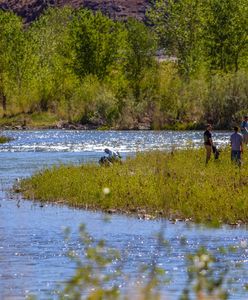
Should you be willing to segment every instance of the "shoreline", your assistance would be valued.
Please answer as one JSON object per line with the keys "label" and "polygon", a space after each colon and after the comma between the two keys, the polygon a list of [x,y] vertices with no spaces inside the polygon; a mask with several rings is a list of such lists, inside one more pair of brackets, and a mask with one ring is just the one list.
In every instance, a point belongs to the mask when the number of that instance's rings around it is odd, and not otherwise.
{"label": "shoreline", "polygon": [[165,214],[158,212],[154,214],[144,211],[144,209],[139,210],[139,209],[135,210],[133,209],[129,211],[120,209],[106,209],[106,210],[94,207],[90,207],[89,205],[85,206],[79,206],[69,205],[66,201],[50,202],[48,201],[44,202],[40,200],[31,199],[27,199],[23,198],[22,201],[30,201],[36,203],[40,203],[40,207],[42,208],[46,205],[64,206],[66,207],[94,213],[101,213],[107,216],[116,215],[128,217],[135,218],[139,220],[150,221],[166,220],[172,224],[180,223],[181,222],[194,225],[203,225],[208,227],[217,228],[223,226],[228,226],[232,228],[237,228],[241,226],[248,226],[248,222],[244,222],[238,219],[237,222],[224,223],[220,221],[221,222],[215,223],[211,223],[211,221],[206,223],[196,222],[193,217],[188,218],[182,217],[179,215],[174,215]]}
{"label": "shoreline", "polygon": [[[145,124],[141,123],[136,126],[128,128],[124,127],[116,126],[110,126],[91,124],[89,123],[85,124],[70,122],[63,122],[63,124],[59,123],[58,124],[38,125],[25,125],[18,123],[11,125],[0,124],[0,131],[11,130],[23,131],[40,130],[60,130],[83,131],[91,130],[100,131],[112,131],[110,130],[117,131],[203,131],[206,129],[200,124],[198,124],[194,127],[186,125],[188,124],[183,124],[179,128],[177,125],[173,126],[169,125],[162,128],[154,128],[149,124]],[[230,128],[217,128],[213,131],[228,131],[233,130]]]}
{"label": "shoreline", "polygon": [[[101,211],[110,214],[118,213],[137,216],[142,219],[148,219],[165,218],[173,221],[180,220],[184,221],[189,220],[196,223],[203,223],[215,226],[226,224],[237,226],[241,224],[248,224],[248,204],[246,197],[248,190],[248,181],[246,162],[241,169],[230,163],[230,154],[227,149],[223,149],[220,160],[210,162],[206,168],[205,163],[205,152],[203,148],[197,149],[176,150],[172,152],[158,151],[137,154],[135,158],[129,158],[122,164],[116,164],[110,167],[101,167],[94,163],[89,163],[84,165],[72,166],[64,165],[44,170],[22,181],[17,191],[23,193],[24,199],[33,200],[43,203],[63,204],[72,207]],[[247,162],[247,157],[243,160]]]}
{"label": "shoreline", "polygon": [[[82,124],[80,121],[70,121],[66,119],[60,119],[57,115],[49,113],[38,113],[34,114],[22,114],[10,117],[2,117],[0,120],[0,130],[45,130],[52,129],[75,130],[119,130],[127,130],[125,131],[133,130],[137,131],[142,130],[155,130],[159,131],[166,130],[177,131],[200,130],[204,130],[206,125],[202,122],[185,122],[183,123],[176,120],[169,120],[163,125],[159,126],[155,126],[150,118],[146,118],[140,121],[136,120],[128,125],[121,124],[121,123],[113,125],[106,123],[103,119],[86,122]],[[228,128],[214,128],[217,130],[228,130]]]}
{"label": "shoreline", "polygon": [[86,124],[76,123],[67,122],[62,125],[58,124],[54,125],[54,124],[38,126],[40,125],[23,125],[19,123],[18,124],[10,125],[4,125],[0,126],[0,130],[50,130],[48,129],[55,130],[79,130],[83,131],[88,130],[93,130],[104,131],[108,130],[123,131],[140,131],[144,130],[149,131],[154,130],[159,131],[168,130],[175,131],[180,130],[178,131],[197,130],[202,130],[204,129],[187,128],[187,126],[186,125],[184,129],[180,129],[176,127],[170,126],[163,128],[159,129],[155,129],[149,124],[145,124],[141,123],[136,126],[128,128],[124,127],[115,126],[99,125],[90,124],[90,123]]}

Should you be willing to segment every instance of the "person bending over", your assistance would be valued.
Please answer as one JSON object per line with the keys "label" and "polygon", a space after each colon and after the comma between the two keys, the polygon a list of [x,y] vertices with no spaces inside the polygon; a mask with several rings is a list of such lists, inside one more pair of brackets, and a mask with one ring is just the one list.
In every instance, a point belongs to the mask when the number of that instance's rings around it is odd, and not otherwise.
{"label": "person bending over", "polygon": [[119,162],[121,162],[121,156],[118,151],[116,152],[107,148],[105,148],[104,152],[109,156],[103,156],[99,161],[100,164],[108,165],[112,165],[112,163]]}

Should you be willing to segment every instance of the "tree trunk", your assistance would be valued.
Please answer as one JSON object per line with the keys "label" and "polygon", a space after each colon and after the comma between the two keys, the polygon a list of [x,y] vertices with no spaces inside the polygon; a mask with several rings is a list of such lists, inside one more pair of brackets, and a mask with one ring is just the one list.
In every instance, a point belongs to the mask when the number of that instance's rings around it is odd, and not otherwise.
{"label": "tree trunk", "polygon": [[4,116],[7,108],[7,98],[3,91],[1,91],[0,94],[0,99],[2,106],[3,112],[4,110]]}

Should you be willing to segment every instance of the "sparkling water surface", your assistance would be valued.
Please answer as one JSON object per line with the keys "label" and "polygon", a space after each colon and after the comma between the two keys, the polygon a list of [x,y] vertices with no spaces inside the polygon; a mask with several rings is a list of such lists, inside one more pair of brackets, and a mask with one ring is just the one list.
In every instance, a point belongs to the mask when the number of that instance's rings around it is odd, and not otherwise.
{"label": "sparkling water surface", "polygon": [[[15,182],[21,178],[29,176],[39,170],[56,164],[67,163],[77,164],[89,161],[97,161],[103,153],[104,148],[109,147],[120,151],[123,156],[133,155],[138,151],[143,151],[151,149],[170,149],[174,147],[184,147],[192,143],[197,146],[202,144],[202,132],[138,131],[106,131],[102,132],[94,131],[87,131],[46,130],[42,131],[7,131],[3,133],[15,139],[9,143],[0,145],[0,299],[22,299],[31,294],[36,295],[38,299],[56,299],[55,290],[58,283],[70,277],[76,268],[74,264],[67,255],[69,245],[76,250],[80,249],[78,238],[78,231],[80,224],[85,224],[88,231],[95,239],[105,239],[108,245],[117,249],[122,253],[124,271],[133,279],[139,274],[139,268],[142,263],[149,264],[154,260],[161,267],[165,268],[170,282],[162,288],[163,299],[177,299],[186,285],[187,274],[185,260],[187,254],[192,253],[201,246],[205,246],[210,250],[216,252],[217,248],[235,246],[237,251],[231,254],[220,256],[219,266],[229,266],[228,279],[236,279],[229,287],[230,299],[248,299],[248,294],[244,291],[244,286],[248,281],[248,236],[246,227],[232,228],[227,226],[217,229],[212,229],[182,222],[172,223],[165,220],[147,221],[119,215],[112,215],[108,222],[102,213],[80,210],[58,205],[43,205],[23,200],[20,195],[13,196],[9,191]],[[226,145],[229,141],[230,132],[219,132],[214,134],[214,139],[218,145]],[[123,280],[116,282],[122,289],[136,288],[136,280]],[[169,248],[165,248],[159,244],[156,237],[159,232],[163,232],[164,237],[169,241]],[[71,229],[71,240],[69,244],[64,240],[64,230],[67,226]],[[240,269],[235,267],[235,263],[242,263]]]}

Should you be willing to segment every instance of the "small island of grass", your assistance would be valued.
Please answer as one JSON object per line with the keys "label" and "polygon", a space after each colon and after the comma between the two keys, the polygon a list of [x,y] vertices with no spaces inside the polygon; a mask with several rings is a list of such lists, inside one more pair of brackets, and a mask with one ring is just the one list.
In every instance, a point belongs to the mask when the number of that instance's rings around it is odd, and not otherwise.
{"label": "small island of grass", "polygon": [[192,221],[218,224],[223,223],[248,223],[248,181],[246,157],[241,168],[231,164],[229,149],[224,149],[218,161],[211,160],[205,167],[205,149],[193,149],[177,150],[172,152],[158,151],[143,153],[138,153],[136,157],[127,159],[123,164],[116,164],[110,167],[104,167],[91,163],[79,166],[70,166],[66,165],[43,171],[21,182],[21,189],[25,197],[32,200],[46,201],[56,203],[61,203],[75,207],[112,212],[136,213],[144,216],[148,214],[155,217],[165,217],[173,219],[191,219]]}
{"label": "small island of grass", "polygon": [[13,139],[9,137],[5,136],[2,136],[1,134],[0,139],[0,144],[6,143],[12,141]]}

